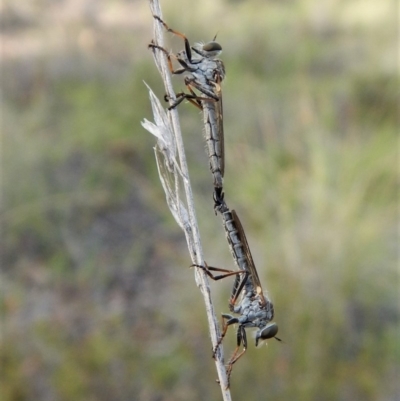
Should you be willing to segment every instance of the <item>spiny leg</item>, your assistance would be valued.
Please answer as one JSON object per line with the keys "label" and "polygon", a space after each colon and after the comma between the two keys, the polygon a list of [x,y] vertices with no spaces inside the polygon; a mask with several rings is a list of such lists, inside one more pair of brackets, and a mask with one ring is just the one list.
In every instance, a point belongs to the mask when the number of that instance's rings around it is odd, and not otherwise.
{"label": "spiny leg", "polygon": [[242,270],[243,276],[241,277],[237,276],[236,280],[235,280],[231,295],[230,302],[229,300],[230,309],[232,312],[234,306],[246,283],[249,276],[249,272],[246,270]]}
{"label": "spiny leg", "polygon": [[[195,78],[190,77],[186,77],[185,79],[185,83],[188,87],[188,85],[192,86],[196,89],[201,92],[208,97],[206,100],[216,102],[220,100],[220,98],[215,93],[215,92],[206,88],[197,82]],[[209,86],[213,85],[215,86],[211,81]]]}
{"label": "spiny leg", "polygon": [[[176,94],[176,100],[172,105],[168,107],[168,111],[176,107],[185,99],[186,99],[202,111],[201,100],[207,101],[209,99],[201,97],[196,95],[194,91],[190,87],[188,83],[187,86],[191,94],[187,94],[183,92]],[[153,49],[157,49],[161,51],[166,55],[169,69],[172,74],[181,74],[186,71],[190,69],[185,63],[174,55],[173,56],[181,63],[187,67],[179,69],[174,70],[171,58],[171,54],[167,50],[160,46],[155,44],[156,43],[152,42],[147,46]],[[164,95],[164,100],[168,102],[170,99],[168,95]]]}
{"label": "spiny leg", "polygon": [[[248,272],[242,271],[234,271],[215,267],[206,265],[204,266],[196,264],[192,264],[191,267],[198,267],[202,269],[209,277],[215,281],[217,281],[224,278],[229,277],[233,275],[245,274]],[[224,315],[223,313],[222,318],[222,325],[223,327],[221,335],[215,347],[214,347],[212,356],[214,359],[219,346],[222,342],[230,325],[233,324],[238,323],[238,319],[229,315]],[[220,272],[224,274],[214,276],[210,271],[215,271]],[[226,323],[224,319],[229,319]]]}
{"label": "spiny leg", "polygon": [[[190,83],[186,84],[188,90],[192,93],[188,94],[181,92],[176,95],[177,99],[173,104],[168,107],[168,111],[176,107],[185,99],[186,99],[192,104],[201,110],[202,108],[201,101],[215,101],[214,99],[204,98],[206,97],[197,96],[190,86]],[[167,50],[160,46],[153,43],[151,43],[147,46],[150,48],[157,49],[163,52],[167,57],[168,66],[171,74],[181,74],[186,71],[191,71],[196,70],[191,68],[185,63],[174,55],[173,56],[185,67],[183,68],[174,70],[171,58],[171,54]],[[165,101],[169,102],[169,95],[164,96]]]}
{"label": "spiny leg", "polygon": [[[191,94],[186,94],[182,92],[176,95],[178,99],[168,108],[170,110],[176,107],[185,99],[201,110],[202,110],[201,101],[217,101],[220,99],[214,93],[204,88],[199,84],[194,79],[186,78],[185,83],[187,87]],[[190,67],[182,60],[178,56],[173,55],[177,60],[184,68],[174,70],[174,68],[172,64],[171,55],[167,50],[151,41],[148,47],[153,49],[157,49],[161,51],[166,55],[169,69],[172,74],[181,74],[187,71],[196,71],[196,69]],[[197,96],[193,90],[192,87],[197,89],[208,97]],[[167,102],[169,99],[167,95],[166,94],[165,99]]]}
{"label": "spiny leg", "polygon": [[201,110],[204,108],[202,108],[201,99],[198,99],[198,97],[192,88],[190,84],[186,83],[186,79],[185,82],[187,88],[191,94],[191,95],[195,97],[191,100],[188,99],[193,105],[197,107]]}
{"label": "spiny leg", "polygon": [[[213,357],[215,360],[215,355],[217,351],[219,346],[222,342],[225,336],[230,325],[235,324],[239,322],[238,318],[232,316],[227,314],[222,314],[222,323],[223,327],[221,335],[216,345],[213,350]],[[229,319],[229,320],[225,322],[224,319]]]}
{"label": "spiny leg", "polygon": [[[192,264],[191,267],[198,267],[202,269],[212,280],[217,281],[224,278],[235,275],[237,275],[245,273],[244,271],[236,271],[210,266],[209,267],[206,263],[205,266],[204,266],[196,264]],[[217,275],[216,276],[211,273],[211,271],[214,271],[223,273],[225,274]]]}
{"label": "spiny leg", "polygon": [[[169,71],[170,69],[171,74],[181,74],[185,72],[187,70],[184,68],[174,70],[172,63],[171,56],[171,55],[167,50],[162,47],[158,45],[157,45],[152,41],[148,46],[148,47],[153,49],[157,49],[161,51],[166,55],[168,63]],[[174,56],[175,58],[177,57],[175,56]]]}
{"label": "spiny leg", "polygon": [[[182,92],[176,94],[176,99],[174,103],[170,106],[169,105],[168,110],[171,110],[177,107],[182,101],[186,99],[192,103],[194,101],[189,100],[189,96],[191,99],[191,95]],[[165,95],[164,97],[165,101],[167,101],[168,102],[170,98],[168,95]]]}
{"label": "spiny leg", "polygon": [[[182,92],[181,92],[176,95],[177,99],[168,109],[170,110],[176,107],[185,99],[189,101],[192,104],[201,110],[203,109],[201,102],[215,102],[216,100],[212,98],[205,97],[196,95],[196,93],[192,90],[191,86],[191,82],[186,84],[187,87],[190,92],[190,94]],[[169,101],[168,96],[166,96],[164,100]]]}
{"label": "spiny leg", "polygon": [[[177,100],[170,106],[169,105],[168,110],[170,110],[176,107],[185,99],[189,101],[192,104],[201,110],[203,109],[201,104],[201,100],[202,101],[206,100],[206,98],[198,97],[195,93],[191,91],[193,93],[189,94],[183,92],[177,93],[176,96]],[[167,101],[170,99],[167,95],[163,98]]]}
{"label": "spiny leg", "polygon": [[[227,376],[228,388],[229,386],[230,380],[230,376],[233,368],[233,364],[246,352],[247,348],[247,338],[244,326],[240,325],[237,332],[237,346],[229,362],[228,363],[227,372]],[[243,344],[243,350],[238,354],[239,349],[242,342]]]}
{"label": "spiny leg", "polygon": [[185,50],[189,61],[192,62],[192,56],[190,44],[186,36],[183,34],[170,28],[161,18],[155,15],[152,16],[161,23],[167,31],[176,35],[184,39],[185,45]]}

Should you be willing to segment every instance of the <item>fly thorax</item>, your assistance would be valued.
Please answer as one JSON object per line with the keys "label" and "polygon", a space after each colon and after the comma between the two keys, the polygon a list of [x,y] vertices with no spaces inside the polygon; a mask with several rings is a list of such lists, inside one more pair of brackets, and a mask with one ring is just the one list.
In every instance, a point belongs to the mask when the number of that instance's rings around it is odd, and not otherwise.
{"label": "fly thorax", "polygon": [[240,303],[239,305],[233,306],[231,310],[233,312],[237,314],[241,314],[242,307]]}
{"label": "fly thorax", "polygon": [[201,71],[196,72],[198,71],[190,73],[195,77],[195,78],[198,84],[200,84],[200,86],[207,87],[209,86],[208,81],[204,75]]}
{"label": "fly thorax", "polygon": [[252,281],[250,275],[245,284],[245,289],[246,295],[247,293],[249,297],[253,297],[255,294]]}
{"label": "fly thorax", "polygon": [[199,68],[203,73],[208,80],[213,81],[215,77],[215,71],[218,67],[218,66],[214,60],[209,60],[205,59],[200,65]]}
{"label": "fly thorax", "polygon": [[247,315],[243,315],[239,317],[238,320],[239,324],[245,324],[249,322],[248,316]]}
{"label": "fly thorax", "polygon": [[250,298],[246,297],[243,297],[241,301],[238,305],[234,307],[234,312],[240,314],[246,314],[249,309],[251,305],[251,301]]}

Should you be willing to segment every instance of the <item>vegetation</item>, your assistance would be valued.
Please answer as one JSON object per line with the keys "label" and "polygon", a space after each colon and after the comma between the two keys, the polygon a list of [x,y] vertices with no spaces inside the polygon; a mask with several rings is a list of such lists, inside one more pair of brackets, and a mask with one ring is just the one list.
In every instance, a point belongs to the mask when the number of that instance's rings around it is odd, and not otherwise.
{"label": "vegetation", "polygon": [[[144,117],[152,118],[144,80],[162,97],[163,89],[147,45],[151,37],[152,20],[146,3],[120,1],[74,10],[70,1],[55,4],[11,2],[2,8],[3,66],[3,233],[1,287],[2,334],[0,399],[7,401],[34,400],[220,400],[201,297],[196,288],[182,234],[170,216],[157,176],[152,147],[155,141],[139,124]],[[400,397],[399,372],[400,366],[398,290],[398,144],[396,138],[399,82],[396,73],[396,14],[389,3],[372,1],[325,2],[224,1],[181,2],[163,2],[164,19],[194,40],[210,40],[217,30],[228,75],[223,87],[226,152],[225,186],[230,206],[240,213],[260,275],[274,302],[283,344],[273,341],[257,350],[251,341],[246,355],[236,364],[232,376],[232,396],[239,400],[392,400]],[[213,215],[212,182],[201,134],[201,118],[195,109],[183,104],[180,110],[207,262],[227,268],[232,262],[219,220]],[[226,312],[231,282],[211,284],[218,312]],[[234,330],[228,332],[225,344],[226,357],[235,347]],[[169,44],[174,50],[183,47],[180,39],[170,37]],[[184,87],[180,78],[175,78],[177,91]]]}

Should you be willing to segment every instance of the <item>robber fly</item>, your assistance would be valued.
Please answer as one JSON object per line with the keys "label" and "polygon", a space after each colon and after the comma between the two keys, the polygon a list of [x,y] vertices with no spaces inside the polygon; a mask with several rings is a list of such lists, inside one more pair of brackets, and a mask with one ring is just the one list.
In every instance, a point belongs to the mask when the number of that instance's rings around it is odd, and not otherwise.
{"label": "robber fly", "polygon": [[[223,62],[216,57],[221,53],[222,49],[221,45],[215,41],[216,36],[211,42],[204,44],[199,47],[191,47],[187,37],[183,34],[170,28],[159,16],[153,16],[163,25],[167,31],[172,33],[184,39],[185,49],[174,55],[154,43],[150,43],[149,47],[163,51],[167,56],[169,68],[172,74],[177,74],[188,73],[184,80],[189,93],[180,92],[176,96],[176,100],[168,109],[175,108],[185,99],[203,111],[203,117],[205,129],[205,136],[210,166],[214,179],[214,186],[217,198],[221,199],[222,195],[224,168],[224,142],[222,96],[221,83],[225,76],[225,70]],[[173,69],[172,58],[176,59],[181,67],[177,69]],[[196,53],[199,57],[193,58],[192,51]],[[200,94],[195,93],[196,89]],[[165,100],[169,100],[167,96]]]}
{"label": "robber fly", "polygon": [[[255,338],[256,347],[260,341],[274,338],[281,341],[276,335],[278,331],[277,323],[271,322],[274,316],[274,308],[272,303],[263,292],[261,284],[249,247],[243,227],[235,210],[230,211],[224,201],[219,203],[218,210],[222,215],[224,227],[230,248],[235,261],[239,268],[238,272],[209,266],[195,266],[202,268],[207,275],[214,280],[219,280],[223,278],[235,275],[235,279],[229,303],[229,308],[231,312],[241,316],[237,317],[227,314],[222,314],[224,322],[221,336],[214,350],[214,356],[228,329],[233,324],[237,324],[237,346],[227,365],[228,384],[233,365],[246,351],[247,347],[247,341],[246,328],[258,328]],[[223,273],[219,275],[214,275],[212,271]],[[241,345],[244,348],[240,351]]]}

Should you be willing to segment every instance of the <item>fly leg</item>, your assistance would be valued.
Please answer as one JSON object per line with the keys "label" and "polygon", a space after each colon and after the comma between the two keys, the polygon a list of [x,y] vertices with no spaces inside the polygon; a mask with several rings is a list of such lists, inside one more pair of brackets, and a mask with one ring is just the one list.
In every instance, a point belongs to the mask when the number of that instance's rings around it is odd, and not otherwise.
{"label": "fly leg", "polygon": [[200,92],[209,97],[204,100],[209,101],[213,101],[217,102],[221,99],[220,98],[215,92],[206,88],[197,82],[195,78],[193,77],[187,77],[186,76],[185,81],[186,86],[191,86],[198,90]]}
{"label": "fly leg", "polygon": [[[181,92],[176,94],[176,100],[172,105],[168,107],[168,110],[171,110],[177,107],[182,101],[186,99],[187,100],[192,104],[201,110],[202,110],[202,108],[200,100],[198,96]],[[169,96],[165,95],[164,99],[167,101],[169,100]]]}
{"label": "fly leg", "polygon": [[[201,110],[203,109],[201,102],[201,101],[205,101],[209,99],[199,96],[194,92],[190,84],[186,84],[186,80],[185,79],[185,83],[190,93],[181,92],[176,94],[177,100],[167,109],[170,110],[176,107],[185,99],[189,101],[193,105]],[[165,96],[165,100],[168,101],[168,96]]]}
{"label": "fly leg", "polygon": [[188,70],[188,69],[184,67],[183,68],[175,69],[174,71],[174,68],[172,64],[171,56],[174,56],[179,62],[180,60],[176,56],[172,54],[162,47],[154,43],[154,41],[152,41],[148,46],[148,47],[154,49],[152,50],[157,49],[161,51],[166,55],[168,63],[168,66],[170,70],[171,74],[181,74]]}
{"label": "fly leg", "polygon": [[187,57],[190,62],[192,62],[192,58],[191,47],[189,42],[186,36],[183,34],[170,28],[169,27],[161,18],[155,15],[152,16],[161,23],[167,31],[180,37],[184,40],[185,46],[185,50]]}
{"label": "fly leg", "polygon": [[[205,266],[194,264],[190,266],[200,267],[212,280],[217,281],[230,276],[236,275],[235,283],[233,289],[232,295],[229,303],[231,311],[233,309],[234,303],[236,303],[237,298],[243,288],[244,284],[248,277],[248,272],[242,270],[234,271],[211,266],[205,265]],[[213,350],[213,357],[214,359],[219,346],[222,342],[230,325],[234,324],[239,322],[237,318],[232,316],[228,314],[222,314],[222,323],[223,327],[221,335],[216,345]],[[224,273],[219,275],[214,275],[212,271]],[[244,277],[241,279],[239,278],[242,273]],[[228,319],[225,323],[224,319]]]}
{"label": "fly leg", "polygon": [[[247,348],[247,338],[244,325],[240,325],[238,328],[237,333],[237,346],[229,362],[228,361],[227,374],[227,379],[228,387],[229,389],[230,380],[230,376],[233,368],[233,364],[246,352]],[[240,353],[239,351],[240,345],[243,344],[243,349]]]}
{"label": "fly leg", "polygon": [[[234,324],[239,323],[239,319],[228,314],[222,314],[222,321],[223,327],[221,335],[216,345],[213,350],[213,357],[215,360],[215,356],[218,350],[219,345],[221,344],[225,336],[230,325]],[[224,319],[228,319],[225,323]]]}
{"label": "fly leg", "polygon": [[244,274],[240,278],[238,275],[236,278],[234,284],[229,302],[229,307],[232,312],[239,296],[241,293],[247,281],[249,276],[249,272],[244,270],[239,271]]}
{"label": "fly leg", "polygon": [[[172,74],[181,74],[187,71],[194,71],[196,70],[190,67],[182,60],[175,55],[171,54],[165,49],[161,46],[157,45],[152,41],[148,46],[148,47],[153,49],[157,49],[161,51],[166,55],[169,69]],[[168,111],[176,107],[185,99],[186,99],[201,110],[202,110],[201,101],[206,101],[210,99],[203,97],[197,96],[190,86],[190,83],[186,83],[186,78],[185,83],[191,94],[187,94],[183,92],[176,94],[176,99],[173,104],[168,107]],[[172,62],[172,56],[176,58],[179,63],[184,67],[182,68],[174,69]],[[166,102],[170,100],[168,95],[163,96]]]}
{"label": "fly leg", "polygon": [[[201,110],[203,109],[201,102],[207,101],[212,102],[218,101],[219,99],[214,93],[204,88],[196,82],[195,78],[185,77],[185,83],[187,88],[190,93],[181,92],[176,95],[177,99],[167,110],[170,110],[176,107],[185,99],[195,106]],[[204,94],[210,97],[198,96],[192,88],[197,89]],[[167,101],[169,100],[166,95],[165,100]]]}
{"label": "fly leg", "polygon": [[[224,278],[229,277],[233,275],[239,275],[247,272],[243,271],[239,271],[241,270],[236,271],[209,266],[205,263],[205,266],[200,265],[196,264],[192,264],[191,267],[198,267],[202,269],[207,275],[207,276],[211,278],[212,280],[217,281]],[[210,272],[213,271],[224,273],[225,274],[218,275],[214,275]]]}

